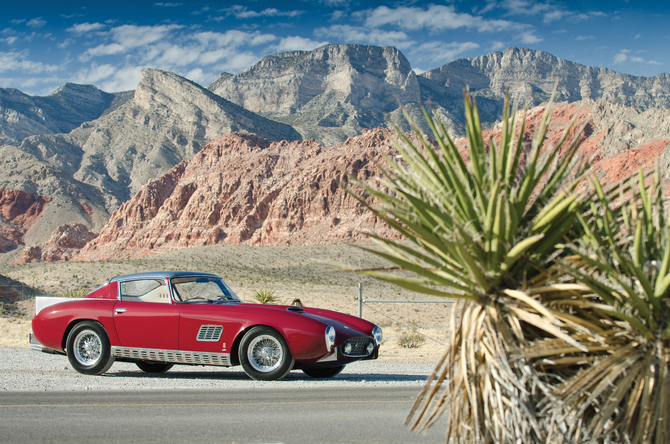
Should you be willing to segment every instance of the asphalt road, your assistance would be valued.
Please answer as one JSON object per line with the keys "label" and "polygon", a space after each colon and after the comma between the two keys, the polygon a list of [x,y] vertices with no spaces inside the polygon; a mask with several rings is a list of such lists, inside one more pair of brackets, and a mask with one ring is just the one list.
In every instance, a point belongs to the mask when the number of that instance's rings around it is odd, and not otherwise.
{"label": "asphalt road", "polygon": [[202,442],[211,443],[293,443],[443,443],[445,428],[439,422],[425,434],[418,435],[409,431],[402,423],[418,391],[417,387],[303,388],[279,388],[257,387],[248,389],[63,392],[0,392],[0,443],[40,442],[125,443],[129,442],[152,443]]}

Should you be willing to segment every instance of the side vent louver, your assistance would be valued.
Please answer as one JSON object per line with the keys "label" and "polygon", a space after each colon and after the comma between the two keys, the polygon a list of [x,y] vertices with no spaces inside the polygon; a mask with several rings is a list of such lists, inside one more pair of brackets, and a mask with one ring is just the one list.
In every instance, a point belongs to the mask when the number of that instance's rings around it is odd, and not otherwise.
{"label": "side vent louver", "polygon": [[197,335],[197,341],[204,342],[216,342],[220,340],[223,330],[223,326],[217,325],[201,325]]}

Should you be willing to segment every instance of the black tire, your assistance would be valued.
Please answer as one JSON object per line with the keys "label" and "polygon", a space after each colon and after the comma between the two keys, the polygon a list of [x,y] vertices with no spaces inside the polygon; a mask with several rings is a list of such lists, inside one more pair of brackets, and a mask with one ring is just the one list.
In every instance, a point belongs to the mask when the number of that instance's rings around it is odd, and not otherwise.
{"label": "black tire", "polygon": [[175,365],[170,363],[150,362],[140,361],[135,364],[143,371],[149,373],[163,373],[171,369]]}
{"label": "black tire", "polygon": [[313,378],[331,378],[337,375],[344,369],[345,365],[341,365],[341,366],[325,368],[311,368],[302,370],[305,374]]}
{"label": "black tire", "polygon": [[251,378],[255,380],[278,380],[284,378],[292,368],[295,362],[282,335],[272,328],[263,326],[258,326],[247,332],[241,341],[238,353],[239,360],[246,374]]}
{"label": "black tire", "polygon": [[114,358],[111,353],[111,349],[108,336],[103,326],[99,322],[83,321],[75,325],[68,335],[66,346],[66,352],[70,363],[75,370],[83,374],[94,375],[98,375],[104,373],[111,367],[114,362]]}

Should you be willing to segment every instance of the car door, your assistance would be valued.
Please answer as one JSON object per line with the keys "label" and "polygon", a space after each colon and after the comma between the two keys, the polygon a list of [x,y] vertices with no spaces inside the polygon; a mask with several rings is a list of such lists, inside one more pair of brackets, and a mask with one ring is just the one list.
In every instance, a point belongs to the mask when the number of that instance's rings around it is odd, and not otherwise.
{"label": "car door", "polygon": [[121,346],[126,347],[150,349],[178,350],[179,310],[170,298],[166,281],[162,279],[142,279],[119,283],[119,291],[121,300],[115,304],[113,315],[116,329]]}

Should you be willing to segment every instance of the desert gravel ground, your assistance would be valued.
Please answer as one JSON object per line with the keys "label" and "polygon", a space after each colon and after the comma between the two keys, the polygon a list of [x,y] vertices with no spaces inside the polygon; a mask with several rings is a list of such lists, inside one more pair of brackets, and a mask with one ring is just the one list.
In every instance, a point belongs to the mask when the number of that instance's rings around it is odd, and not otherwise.
{"label": "desert gravel ground", "polygon": [[333,379],[323,380],[312,379],[300,371],[292,371],[282,381],[254,381],[248,378],[240,366],[228,368],[208,366],[176,366],[167,373],[156,375],[143,373],[134,364],[116,362],[107,374],[99,376],[82,375],[73,370],[65,356],[44,354],[26,348],[0,347],[0,391],[80,391],[121,390],[224,389],[265,387],[290,389],[312,387],[411,386],[415,386],[419,390],[432,370],[433,365],[426,363],[392,362],[381,360],[354,363],[346,367],[342,373]]}

